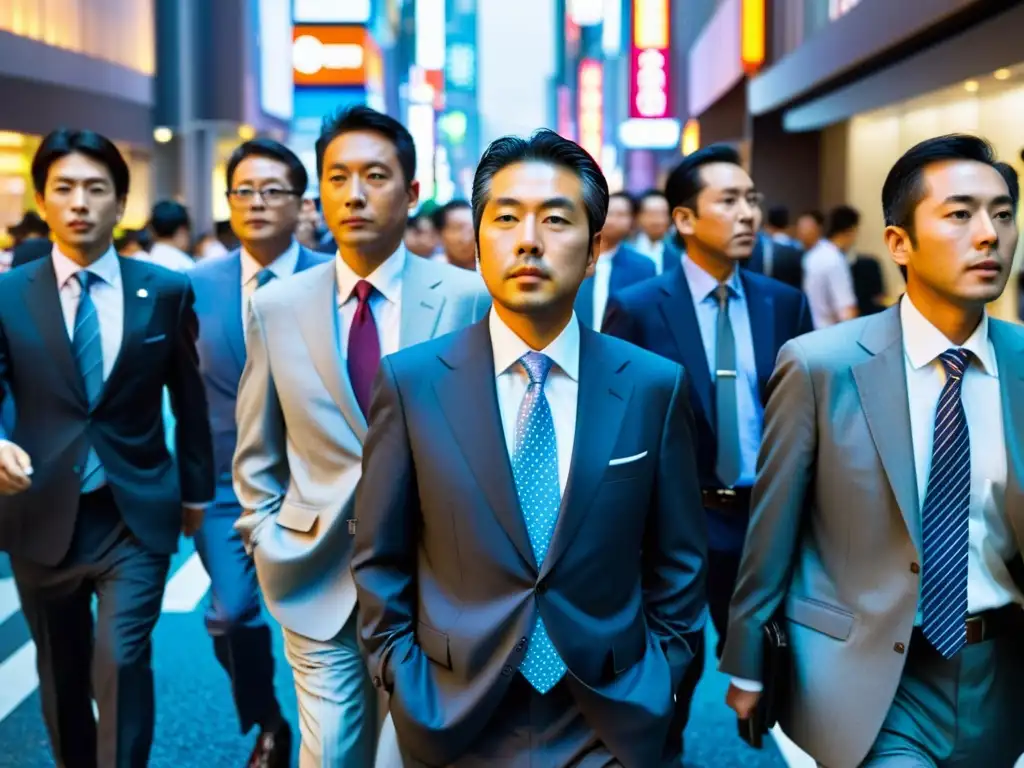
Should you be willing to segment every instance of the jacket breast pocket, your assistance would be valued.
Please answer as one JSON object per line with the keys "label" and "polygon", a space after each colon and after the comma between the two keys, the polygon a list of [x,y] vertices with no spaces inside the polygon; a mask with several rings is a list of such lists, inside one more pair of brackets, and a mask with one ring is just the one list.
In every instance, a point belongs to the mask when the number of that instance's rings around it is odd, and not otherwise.
{"label": "jacket breast pocket", "polygon": [[166,333],[161,333],[146,337],[143,341],[143,345],[154,345],[159,344],[166,341],[168,337]]}
{"label": "jacket breast pocket", "polygon": [[853,614],[843,609],[820,601],[805,597],[793,596],[788,599],[785,609],[786,618],[795,623],[806,627],[841,641],[846,641],[851,634],[855,618]]}
{"label": "jacket breast pocket", "polygon": [[320,508],[293,501],[286,500],[282,504],[276,517],[277,524],[290,530],[300,533],[311,533],[319,518]]}
{"label": "jacket breast pocket", "polygon": [[417,623],[416,634],[417,643],[424,654],[432,661],[448,670],[452,669],[448,636],[421,621]]}
{"label": "jacket breast pocket", "polygon": [[625,453],[616,456],[610,460],[604,471],[602,479],[604,483],[620,482],[643,476],[648,470],[650,457],[647,451]]}

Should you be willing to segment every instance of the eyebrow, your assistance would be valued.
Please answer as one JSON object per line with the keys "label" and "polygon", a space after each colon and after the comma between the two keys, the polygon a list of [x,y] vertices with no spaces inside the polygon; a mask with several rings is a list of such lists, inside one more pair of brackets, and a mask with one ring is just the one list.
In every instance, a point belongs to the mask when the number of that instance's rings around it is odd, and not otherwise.
{"label": "eyebrow", "polygon": [[[381,161],[372,160],[361,166],[364,168],[379,168],[390,172],[390,167]],[[333,162],[328,168],[328,170],[350,170],[349,164],[340,162]]]}
{"label": "eyebrow", "polygon": [[[539,206],[541,210],[545,210],[555,208],[567,209],[571,211],[575,211],[576,207],[573,201],[566,197],[554,197],[543,201]],[[495,200],[494,204],[499,207],[520,207],[524,204],[515,198],[507,197],[502,197]]]}
{"label": "eyebrow", "polygon": [[52,183],[80,183],[91,184],[96,183],[111,184],[110,180],[103,177],[96,177],[76,178],[64,176],[58,176],[53,179]]}
{"label": "eyebrow", "polygon": [[[958,203],[962,204],[975,205],[979,204],[979,199],[972,195],[950,195],[943,201],[943,205]],[[1006,194],[1002,194],[993,198],[990,204],[995,205],[1012,205],[1013,201],[1012,197]]]}
{"label": "eyebrow", "polygon": [[720,193],[725,194],[731,194],[736,195],[758,193],[755,187],[746,188],[746,189],[734,187],[724,188],[726,189],[719,190]]}

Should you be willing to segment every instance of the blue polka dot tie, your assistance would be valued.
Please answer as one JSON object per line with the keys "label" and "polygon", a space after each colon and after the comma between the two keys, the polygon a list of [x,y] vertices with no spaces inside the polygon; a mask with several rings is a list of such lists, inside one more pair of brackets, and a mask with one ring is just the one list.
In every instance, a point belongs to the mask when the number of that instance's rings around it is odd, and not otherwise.
{"label": "blue polka dot tie", "polygon": [[[529,384],[518,413],[515,432],[513,471],[517,492],[536,562],[540,566],[545,558],[553,535],[561,501],[559,481],[557,447],[553,420],[549,404],[544,393],[544,383],[553,363],[547,356],[530,351],[519,360],[529,376]],[[549,637],[539,612],[520,670],[527,681],[540,693],[545,694],[565,675],[566,667]]]}

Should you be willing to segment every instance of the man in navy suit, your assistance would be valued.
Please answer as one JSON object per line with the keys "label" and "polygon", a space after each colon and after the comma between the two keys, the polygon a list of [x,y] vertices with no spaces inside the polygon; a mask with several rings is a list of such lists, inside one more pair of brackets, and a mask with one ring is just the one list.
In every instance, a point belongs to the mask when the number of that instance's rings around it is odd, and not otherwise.
{"label": "man in navy suit", "polygon": [[[809,308],[802,292],[736,265],[751,257],[760,216],[760,197],[734,149],[714,144],[687,156],[671,174],[666,185],[675,227],[686,246],[681,268],[621,292],[610,300],[603,330],[683,364],[691,380],[690,396],[697,421],[697,449],[709,539],[708,599],[711,616],[719,637],[718,651],[724,646],[730,599],[734,588],[748,520],[750,495],[761,438],[765,389],[780,347],[793,337],[812,330]],[[677,692],[676,720],[670,738],[681,738],[702,666],[694,663]]]}
{"label": "man in navy suit", "polygon": [[238,146],[227,165],[227,182],[232,226],[243,246],[227,255],[200,262],[190,273],[196,295],[196,309],[202,330],[198,344],[201,372],[209,403],[217,476],[216,495],[197,537],[197,550],[211,579],[212,597],[206,613],[206,626],[212,637],[216,657],[231,678],[232,689],[243,734],[256,725],[262,729],[249,764],[270,767],[290,765],[291,733],[282,717],[274,689],[274,669],[270,630],[263,618],[254,565],[233,525],[242,513],[233,489],[231,469],[237,436],[235,412],[238,386],[246,358],[243,328],[250,296],[269,281],[280,280],[330,259],[301,247],[293,237],[308,179],[301,161],[287,147],[268,139],[255,139]]}
{"label": "man in navy suit", "polygon": [[617,192],[609,196],[608,214],[601,233],[602,251],[596,263],[593,276],[586,278],[580,287],[575,304],[575,312],[580,322],[586,327],[600,330],[609,295],[638,282],[655,276],[657,272],[654,262],[623,243],[633,229],[635,203],[626,192]]}

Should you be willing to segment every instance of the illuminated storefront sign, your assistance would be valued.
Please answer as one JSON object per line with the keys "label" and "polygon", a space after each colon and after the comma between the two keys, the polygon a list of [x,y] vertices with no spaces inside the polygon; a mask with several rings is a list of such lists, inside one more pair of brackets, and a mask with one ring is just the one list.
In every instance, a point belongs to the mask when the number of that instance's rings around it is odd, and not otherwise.
{"label": "illuminated storefront sign", "polygon": [[743,71],[749,75],[755,74],[764,62],[765,56],[766,22],[765,0],[742,0],[741,14],[741,60]]}
{"label": "illuminated storefront sign", "polygon": [[603,71],[601,62],[593,59],[585,59],[580,62],[578,73],[578,104],[579,144],[594,158],[600,161],[603,145]]}
{"label": "illuminated storefront sign", "polygon": [[371,19],[371,0],[294,0],[293,20],[297,23],[340,24],[365,24]]}
{"label": "illuminated storefront sign", "polygon": [[375,89],[383,86],[382,60],[379,49],[366,28],[357,26],[310,26],[302,25],[294,27],[293,40],[293,78],[295,86],[357,86]]}
{"label": "illuminated storefront sign", "polygon": [[669,6],[668,0],[634,0],[633,7],[634,31],[630,54],[629,111],[630,118],[647,119],[660,119],[670,116],[670,95]]}

